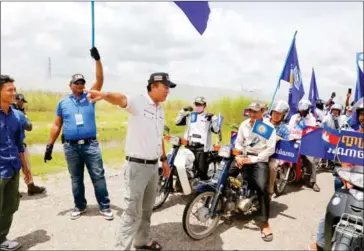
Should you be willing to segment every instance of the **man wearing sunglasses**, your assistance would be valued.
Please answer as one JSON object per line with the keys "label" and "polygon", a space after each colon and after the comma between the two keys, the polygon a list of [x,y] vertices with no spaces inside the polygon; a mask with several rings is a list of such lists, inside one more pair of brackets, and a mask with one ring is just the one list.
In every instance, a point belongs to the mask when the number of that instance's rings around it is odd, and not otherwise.
{"label": "man wearing sunglasses", "polygon": [[[86,166],[94,187],[96,198],[98,202],[100,214],[107,220],[113,220],[113,214],[110,208],[110,202],[105,177],[101,151],[96,136],[95,103],[90,103],[86,97],[84,92],[86,81],[82,74],[74,74],[69,84],[72,93],[59,101],[57,109],[57,113],[50,134],[48,144],[46,148],[44,159],[45,162],[52,159],[52,152],[53,146],[63,126],[62,140],[65,156],[72,182],[72,189],[75,207],[70,216],[73,221],[78,218],[86,211],[87,203],[85,196],[84,175],[84,166]],[[101,91],[103,84],[103,69],[98,51],[95,47],[91,49],[91,56],[96,60],[96,80],[91,89]]]}

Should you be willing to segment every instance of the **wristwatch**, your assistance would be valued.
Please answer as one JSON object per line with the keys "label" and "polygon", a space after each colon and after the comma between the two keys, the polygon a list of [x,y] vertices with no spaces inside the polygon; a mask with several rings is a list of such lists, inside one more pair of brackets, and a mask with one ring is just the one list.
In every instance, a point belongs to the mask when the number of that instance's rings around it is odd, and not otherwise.
{"label": "wristwatch", "polygon": [[168,159],[166,158],[168,157],[161,157],[160,160],[162,162]]}

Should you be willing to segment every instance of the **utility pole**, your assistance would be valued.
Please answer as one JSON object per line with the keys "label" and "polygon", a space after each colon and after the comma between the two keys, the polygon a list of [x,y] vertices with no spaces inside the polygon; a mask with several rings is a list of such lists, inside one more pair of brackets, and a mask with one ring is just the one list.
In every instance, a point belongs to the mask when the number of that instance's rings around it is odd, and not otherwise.
{"label": "utility pole", "polygon": [[52,69],[51,61],[51,57],[48,57],[48,66],[47,77],[49,81],[50,79],[51,81],[52,75],[51,69],[52,71],[51,67]]}

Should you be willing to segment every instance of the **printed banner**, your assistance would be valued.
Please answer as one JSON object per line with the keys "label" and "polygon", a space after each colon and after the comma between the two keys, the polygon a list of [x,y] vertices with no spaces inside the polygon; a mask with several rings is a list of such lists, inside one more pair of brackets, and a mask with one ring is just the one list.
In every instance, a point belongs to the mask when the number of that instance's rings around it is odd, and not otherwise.
{"label": "printed banner", "polygon": [[358,132],[346,131],[341,131],[325,128],[317,128],[309,132],[302,136],[301,148],[300,149],[300,154],[309,156],[331,160],[336,159],[341,162],[345,162],[359,165],[363,165],[364,159],[364,143],[363,134]]}
{"label": "printed banner", "polygon": [[289,161],[295,163],[297,162],[298,157],[299,153],[300,145],[298,142],[294,141],[287,141],[281,140],[277,142],[276,147],[275,154],[272,155],[272,157],[280,160]]}

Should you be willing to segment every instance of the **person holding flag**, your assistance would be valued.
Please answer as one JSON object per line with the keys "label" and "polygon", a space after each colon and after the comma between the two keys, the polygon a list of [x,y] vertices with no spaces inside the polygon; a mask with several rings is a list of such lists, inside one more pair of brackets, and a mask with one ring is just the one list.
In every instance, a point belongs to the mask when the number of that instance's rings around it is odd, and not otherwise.
{"label": "person holding flag", "polygon": [[254,184],[260,197],[260,215],[262,223],[261,228],[261,236],[264,241],[268,242],[273,240],[273,235],[270,229],[269,222],[269,204],[270,202],[268,190],[269,176],[269,169],[268,165],[269,157],[274,154],[276,145],[276,132],[273,125],[269,121],[269,119],[262,117],[265,109],[265,105],[258,101],[253,101],[249,106],[249,118],[242,122],[239,128],[237,138],[235,144],[235,148],[243,152],[243,155],[237,156],[233,162],[229,172],[229,176],[236,177],[242,172],[245,179],[250,183]]}
{"label": "person holding flag", "polygon": [[[312,105],[309,100],[304,99],[298,102],[297,109],[298,113],[294,114],[291,118],[289,122],[289,127],[290,131],[295,139],[301,139],[303,130],[306,126],[310,126],[315,127],[316,125],[316,119],[310,111]],[[312,157],[300,155],[303,161],[303,163],[307,168],[310,175],[310,180],[308,186],[314,190],[315,192],[319,192],[320,190],[319,186],[316,183],[316,169],[314,165],[314,158]]]}
{"label": "person holding flag", "polygon": [[209,178],[207,174],[208,172],[208,165],[207,161],[208,157],[208,152],[212,150],[212,141],[211,132],[215,133],[219,133],[218,117],[211,113],[206,113],[205,111],[207,104],[205,97],[196,97],[194,101],[194,107],[195,113],[185,113],[188,112],[192,112],[193,108],[189,106],[182,109],[177,116],[175,124],[178,126],[186,126],[186,130],[183,138],[190,140],[191,144],[188,148],[195,154],[195,161],[194,165],[197,169],[201,180],[208,180]]}

